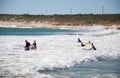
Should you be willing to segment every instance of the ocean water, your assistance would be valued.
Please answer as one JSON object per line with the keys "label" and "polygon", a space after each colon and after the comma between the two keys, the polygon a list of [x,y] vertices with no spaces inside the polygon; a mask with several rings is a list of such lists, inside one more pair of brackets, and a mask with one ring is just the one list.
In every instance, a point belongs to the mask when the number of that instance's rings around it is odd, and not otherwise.
{"label": "ocean water", "polygon": [[[57,28],[37,27],[27,27],[5,26],[1,25],[0,28],[0,78],[120,78],[120,30],[113,28],[109,29],[105,29],[105,28],[101,26],[84,27],[78,28],[80,27],[73,28],[69,28],[61,27]],[[93,42],[97,50],[87,50],[83,48],[78,46],[77,40],[78,36],[83,42],[89,41]],[[33,50],[27,51],[24,50],[25,40],[27,40],[32,44],[35,39],[37,43],[37,50]]]}

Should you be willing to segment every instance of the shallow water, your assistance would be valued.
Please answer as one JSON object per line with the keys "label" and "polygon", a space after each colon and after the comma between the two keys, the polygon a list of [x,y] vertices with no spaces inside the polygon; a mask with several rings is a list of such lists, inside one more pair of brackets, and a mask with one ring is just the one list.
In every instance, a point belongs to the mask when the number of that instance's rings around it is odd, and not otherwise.
{"label": "shallow water", "polygon": [[[106,29],[103,27],[95,26],[93,27],[73,28],[45,28],[41,27],[37,28],[25,28],[11,27],[13,28],[7,27],[1,27],[0,30],[0,59],[0,76],[3,77],[18,77],[23,78],[21,77],[30,78],[119,78],[120,76],[120,67],[119,69],[120,64],[119,59],[120,61],[120,30],[114,29]],[[78,36],[83,42],[85,41],[89,41],[93,42],[97,50],[85,50],[82,48],[78,46],[77,40]],[[24,51],[24,47],[25,43],[24,40],[28,40],[31,44],[35,39],[37,42],[37,50]]]}

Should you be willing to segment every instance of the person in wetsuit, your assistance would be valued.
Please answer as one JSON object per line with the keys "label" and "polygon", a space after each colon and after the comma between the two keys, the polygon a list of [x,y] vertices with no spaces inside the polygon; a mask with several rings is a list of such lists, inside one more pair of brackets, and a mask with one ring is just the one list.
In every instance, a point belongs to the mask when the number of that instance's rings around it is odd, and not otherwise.
{"label": "person in wetsuit", "polygon": [[25,50],[29,50],[30,48],[30,44],[26,39],[25,41],[26,45],[25,46]]}
{"label": "person in wetsuit", "polygon": [[78,38],[78,42],[81,43],[81,47],[85,46],[83,43],[80,39],[81,38]]}
{"label": "person in wetsuit", "polygon": [[78,42],[81,42],[80,38],[78,38]]}
{"label": "person in wetsuit", "polygon": [[91,43],[92,47],[91,49],[97,50],[96,49],[93,43]]}
{"label": "person in wetsuit", "polygon": [[91,48],[89,49],[82,48],[85,50],[93,50],[91,49],[96,50],[96,48],[93,43],[91,43],[90,41],[87,43],[91,45]]}
{"label": "person in wetsuit", "polygon": [[36,49],[37,47],[35,39],[34,41],[31,49]]}

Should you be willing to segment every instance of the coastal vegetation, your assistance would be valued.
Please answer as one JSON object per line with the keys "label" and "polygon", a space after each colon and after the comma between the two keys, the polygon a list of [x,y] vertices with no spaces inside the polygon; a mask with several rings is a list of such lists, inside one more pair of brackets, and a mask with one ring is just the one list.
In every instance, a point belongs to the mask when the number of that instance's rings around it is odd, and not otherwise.
{"label": "coastal vegetation", "polygon": [[0,14],[0,21],[5,22],[15,22],[30,23],[32,22],[37,23],[50,24],[54,26],[64,25],[69,26],[80,26],[89,25],[89,26],[94,24],[101,25],[109,25],[107,26],[116,25],[120,25],[120,14],[83,14],[67,15],[56,15],[58,14],[50,15],[33,15],[25,14],[21,15],[9,14]]}

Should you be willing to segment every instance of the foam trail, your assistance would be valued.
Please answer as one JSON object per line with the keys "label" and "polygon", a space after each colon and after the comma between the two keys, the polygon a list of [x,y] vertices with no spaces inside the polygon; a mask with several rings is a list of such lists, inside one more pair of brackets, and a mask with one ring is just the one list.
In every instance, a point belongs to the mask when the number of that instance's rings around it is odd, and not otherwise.
{"label": "foam trail", "polygon": [[88,32],[83,33],[85,32],[81,33],[85,35],[86,35],[90,36],[88,35],[96,36],[100,36],[104,35],[102,36],[106,35],[104,36],[109,35],[115,34],[120,32],[118,29],[114,28],[111,29],[105,29],[96,31],[92,30],[91,30]]}

